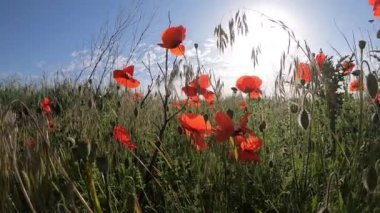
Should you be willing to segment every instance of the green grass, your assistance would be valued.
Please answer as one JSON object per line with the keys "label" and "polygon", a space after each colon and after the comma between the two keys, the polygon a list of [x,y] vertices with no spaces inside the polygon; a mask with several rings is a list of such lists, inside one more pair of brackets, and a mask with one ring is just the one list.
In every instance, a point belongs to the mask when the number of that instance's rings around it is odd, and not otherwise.
{"label": "green grass", "polygon": [[[350,94],[344,93],[341,110],[336,120],[336,130],[332,133],[329,123],[331,119],[326,100],[323,96],[315,96],[313,102],[306,101],[303,106],[312,113],[311,129],[303,130],[298,123],[298,114],[289,111],[289,102],[265,98],[260,101],[249,101],[248,111],[253,112],[248,125],[266,142],[260,153],[262,160],[260,164],[237,162],[227,157],[227,146],[217,142],[211,136],[208,140],[209,148],[206,152],[198,152],[190,144],[188,138],[178,132],[179,123],[176,118],[170,121],[164,133],[154,167],[148,173],[147,168],[154,152],[163,113],[158,97],[150,96],[142,107],[135,101],[129,101],[131,93],[111,88],[101,96],[96,97],[91,85],[83,85],[79,88],[66,83],[57,83],[54,87],[37,89],[31,86],[4,85],[0,90],[1,109],[0,126],[0,212],[18,211],[23,212],[34,210],[38,212],[85,211],[87,206],[95,211],[129,212],[138,211],[142,208],[144,212],[315,212],[326,207],[333,212],[380,212],[380,192],[377,184],[380,147],[379,124],[371,121],[372,108],[368,97],[364,102],[362,134],[359,134],[359,100]],[[235,95],[217,102],[214,109],[205,107],[183,109],[199,113],[207,113],[213,125],[215,125],[213,114],[218,110],[233,109],[236,122],[244,113],[237,104],[241,95]],[[112,137],[112,127],[119,124],[127,127],[138,147],[134,153],[119,145]],[[39,100],[48,95],[55,104],[53,116],[55,127],[49,130],[39,106]],[[365,188],[363,182],[375,182],[375,189],[370,192]],[[24,143],[31,138],[36,142],[35,148],[28,148]],[[258,127],[263,120],[267,123],[267,128],[261,132]],[[371,177],[367,175],[368,168],[375,168],[375,172]],[[169,114],[176,110],[169,107]],[[299,103],[302,98],[293,100]]]}

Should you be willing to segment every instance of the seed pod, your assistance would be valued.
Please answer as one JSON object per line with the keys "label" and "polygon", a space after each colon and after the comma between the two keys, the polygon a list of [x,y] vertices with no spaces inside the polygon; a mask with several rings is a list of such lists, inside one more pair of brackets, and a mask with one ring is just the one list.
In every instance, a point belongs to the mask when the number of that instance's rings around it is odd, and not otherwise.
{"label": "seed pod", "polygon": [[377,34],[377,38],[380,39],[380,30],[378,30]]}
{"label": "seed pod", "polygon": [[195,50],[196,49],[198,48],[198,43],[194,43]]}
{"label": "seed pod", "polygon": [[264,121],[263,120],[259,126],[259,129],[262,133],[266,128],[266,122]]}
{"label": "seed pod", "polygon": [[135,107],[134,112],[135,117],[139,116],[138,115],[138,111],[137,107]]}
{"label": "seed pod", "polygon": [[361,72],[361,70],[355,70],[350,73],[355,76],[359,76]]}
{"label": "seed pod", "polygon": [[274,164],[273,160],[270,160],[269,163],[269,168],[273,168]]}
{"label": "seed pod", "polygon": [[378,90],[378,82],[374,74],[370,73],[369,75],[368,73],[367,80],[367,89],[369,94],[372,98],[376,98]]}
{"label": "seed pod", "polygon": [[364,49],[366,45],[366,41],[362,40],[360,40],[359,43],[359,48],[363,50]]}
{"label": "seed pod", "polygon": [[377,180],[378,176],[376,171],[374,167],[375,166],[370,166],[367,170],[366,176],[364,182],[364,186],[369,193],[373,192],[375,189],[377,185]]}
{"label": "seed pod", "polygon": [[293,103],[290,105],[290,111],[295,114],[296,112],[297,114],[299,110],[299,106],[297,104]]}
{"label": "seed pod", "polygon": [[301,127],[305,130],[309,128],[310,124],[311,117],[310,116],[309,112],[306,111],[308,110],[302,109],[300,113],[299,112],[298,122]]}

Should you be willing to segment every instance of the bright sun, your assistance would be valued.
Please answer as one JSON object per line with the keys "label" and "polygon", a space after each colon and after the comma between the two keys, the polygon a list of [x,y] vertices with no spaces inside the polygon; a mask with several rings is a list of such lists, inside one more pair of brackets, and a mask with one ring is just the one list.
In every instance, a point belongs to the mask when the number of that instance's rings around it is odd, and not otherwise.
{"label": "bright sun", "polygon": [[[243,75],[257,75],[261,77],[263,81],[263,88],[267,94],[273,92],[273,88],[270,87],[274,82],[274,78],[277,74],[282,53],[287,50],[288,44],[288,34],[278,25],[271,23],[264,18],[257,14],[253,14],[247,13],[249,33],[247,36],[240,36],[236,38],[236,41],[231,51],[227,51],[226,55],[226,59],[228,62],[228,66],[235,70],[228,72],[225,77],[230,78]],[[273,18],[281,20],[286,24],[290,23],[294,25],[296,21],[292,17],[279,9],[275,11],[278,16],[272,16]],[[256,48],[260,46],[261,52],[258,57],[258,64],[254,70],[253,67],[253,63],[251,59],[252,47]],[[228,88],[235,85],[226,85]]]}

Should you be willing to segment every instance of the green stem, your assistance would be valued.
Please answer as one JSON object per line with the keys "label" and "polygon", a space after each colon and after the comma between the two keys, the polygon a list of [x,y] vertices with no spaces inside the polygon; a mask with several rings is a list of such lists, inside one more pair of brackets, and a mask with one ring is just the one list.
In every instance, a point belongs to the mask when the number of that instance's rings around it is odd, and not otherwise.
{"label": "green stem", "polygon": [[90,195],[90,197],[92,201],[94,206],[97,213],[101,213],[103,212],[97,195],[95,186],[95,182],[92,176],[91,170],[91,166],[90,163],[87,163],[86,167],[87,185]]}

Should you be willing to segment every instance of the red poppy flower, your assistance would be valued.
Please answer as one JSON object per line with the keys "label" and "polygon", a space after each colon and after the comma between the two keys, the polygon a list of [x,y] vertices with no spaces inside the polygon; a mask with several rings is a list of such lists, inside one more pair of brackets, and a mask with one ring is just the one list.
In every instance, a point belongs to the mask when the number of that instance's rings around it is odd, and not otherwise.
{"label": "red poppy flower", "polygon": [[116,70],[113,72],[113,76],[116,81],[120,84],[126,87],[131,89],[136,88],[140,85],[140,82],[133,77],[134,73],[134,66],[132,65],[127,67],[126,67],[122,70]]}
{"label": "red poppy flower", "polygon": [[236,84],[236,88],[245,93],[249,93],[250,98],[253,99],[258,99],[260,98],[262,94],[261,90],[262,80],[257,76],[252,76],[244,75],[237,80]]}
{"label": "red poppy flower", "polygon": [[185,53],[185,46],[181,44],[181,45],[178,46],[178,47],[171,49],[170,50],[171,53],[176,56],[183,56]]}
{"label": "red poppy flower", "polygon": [[316,57],[315,59],[317,64],[320,69],[322,69],[323,65],[325,62],[327,57],[326,56],[321,50],[316,56]]}
{"label": "red poppy flower", "polygon": [[355,80],[351,82],[349,89],[351,92],[361,91],[364,90],[364,85],[359,83],[361,82],[357,79],[355,79]]}
{"label": "red poppy flower", "polygon": [[184,26],[180,25],[181,26],[174,27],[170,27],[165,30],[162,35],[162,42],[163,43],[157,44],[164,48],[169,49],[173,49],[178,47],[184,40],[186,36],[186,29]]}
{"label": "red poppy flower", "polygon": [[251,113],[246,113],[241,119],[239,126],[235,126],[235,125],[232,119],[227,113],[220,111],[215,114],[215,120],[218,126],[214,130],[216,134],[216,138],[218,142],[223,142],[227,140],[232,136],[236,136],[241,133],[245,133],[252,132],[252,130],[250,130],[246,127],[248,122],[249,117]]}
{"label": "red poppy flower", "polygon": [[299,63],[297,66],[297,74],[296,79],[299,80],[307,82],[305,83],[311,82],[311,74],[309,65],[305,63]]}
{"label": "red poppy flower", "polygon": [[353,70],[355,66],[355,64],[351,62],[348,61],[344,61],[341,63],[343,74],[347,75],[351,73]]}
{"label": "red poppy flower", "polygon": [[258,137],[253,134],[248,134],[248,137],[244,138],[244,140],[239,141],[241,150],[244,151],[251,151],[255,152],[261,149],[263,145],[263,141],[262,139]]}
{"label": "red poppy flower", "polygon": [[50,97],[45,97],[42,101],[41,99],[40,106],[42,109],[46,114],[50,114],[52,113],[51,102],[49,98]]}
{"label": "red poppy flower", "polygon": [[178,118],[180,122],[181,125],[185,131],[186,135],[190,136],[192,140],[191,141],[191,142],[195,147],[198,150],[204,150],[208,148],[207,144],[205,140],[205,137],[211,133],[212,127],[210,122],[205,120],[204,116],[198,114],[188,113],[183,113],[185,114],[181,114]]}
{"label": "red poppy flower", "polygon": [[133,143],[130,133],[123,127],[121,126],[115,126],[113,130],[113,138],[120,143],[125,147],[129,149],[129,150],[133,150],[137,148],[136,144]]}
{"label": "red poppy flower", "polygon": [[191,99],[196,102],[199,101],[199,96],[201,95],[203,96],[205,101],[210,105],[214,104],[215,97],[215,93],[211,91],[207,90],[207,88],[211,86],[211,83],[208,75],[204,74],[199,76],[195,79],[196,80],[191,81],[188,85],[182,88],[182,91]]}

